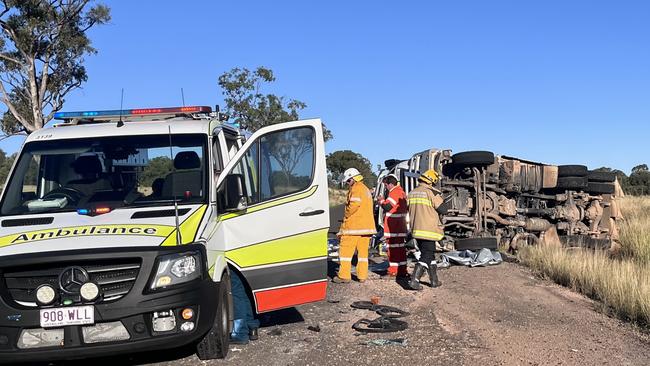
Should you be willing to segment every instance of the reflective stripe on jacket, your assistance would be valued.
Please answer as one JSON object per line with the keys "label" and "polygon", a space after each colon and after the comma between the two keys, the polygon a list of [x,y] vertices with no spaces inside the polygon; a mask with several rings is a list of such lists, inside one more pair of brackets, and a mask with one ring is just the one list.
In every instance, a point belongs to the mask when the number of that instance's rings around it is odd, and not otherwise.
{"label": "reflective stripe on jacket", "polygon": [[343,222],[338,235],[353,235],[357,236],[368,235],[372,235],[376,233],[375,226],[375,222],[373,212],[373,200],[370,192],[363,182],[359,181],[353,184],[349,189]]}
{"label": "reflective stripe on jacket", "polygon": [[384,200],[380,201],[380,205],[390,204],[390,209],[385,213],[384,222],[384,235],[386,238],[395,237],[406,237],[408,231],[406,221],[408,210],[406,195],[402,187],[398,185],[389,191],[388,197]]}
{"label": "reflective stripe on jacket", "polygon": [[435,210],[444,202],[439,192],[430,185],[421,182],[416,188],[409,193],[408,198],[409,214],[412,236],[417,239],[436,241],[443,239],[444,235],[444,230],[438,212]]}

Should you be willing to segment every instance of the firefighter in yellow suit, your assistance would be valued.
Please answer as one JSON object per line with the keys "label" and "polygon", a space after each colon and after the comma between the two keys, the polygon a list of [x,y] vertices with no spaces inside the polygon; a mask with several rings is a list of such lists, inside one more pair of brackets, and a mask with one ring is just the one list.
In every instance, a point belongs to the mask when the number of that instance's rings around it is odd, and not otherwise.
{"label": "firefighter in yellow suit", "polygon": [[343,175],[342,182],[348,185],[349,189],[345,211],[344,219],[339,232],[337,235],[340,239],[339,252],[339,258],[340,268],[337,276],[333,278],[333,282],[338,283],[347,283],[351,281],[351,272],[352,258],[356,250],[358,260],[356,268],[358,282],[365,282],[368,275],[368,255],[370,240],[371,236],[376,233],[373,212],[373,199],[370,191],[362,181],[363,177],[358,170],[354,168],[350,168],[345,171]]}

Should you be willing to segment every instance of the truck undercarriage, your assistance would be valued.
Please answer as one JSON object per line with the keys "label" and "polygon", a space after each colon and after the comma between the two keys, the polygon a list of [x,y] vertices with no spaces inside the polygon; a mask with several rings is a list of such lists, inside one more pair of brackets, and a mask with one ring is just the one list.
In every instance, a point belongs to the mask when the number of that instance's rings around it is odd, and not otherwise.
{"label": "truck undercarriage", "polygon": [[[437,189],[441,191],[445,202],[438,208],[446,236],[439,244],[446,250],[456,250],[503,247],[513,251],[522,246],[542,243],[572,246],[582,246],[608,249],[617,239],[616,219],[620,219],[620,213],[616,204],[616,197],[622,194],[614,173],[588,170],[586,166],[578,165],[553,166],[505,156],[496,156],[490,151],[471,151],[452,154],[450,150],[430,149],[414,155],[407,161],[391,160],[386,161],[386,167],[380,174],[379,179],[390,173],[396,174],[407,193],[417,186],[417,179],[422,172],[432,169],[439,173],[440,179],[437,183]],[[383,222],[383,212],[378,208],[379,222]],[[382,194],[383,187],[379,186],[377,194]]]}

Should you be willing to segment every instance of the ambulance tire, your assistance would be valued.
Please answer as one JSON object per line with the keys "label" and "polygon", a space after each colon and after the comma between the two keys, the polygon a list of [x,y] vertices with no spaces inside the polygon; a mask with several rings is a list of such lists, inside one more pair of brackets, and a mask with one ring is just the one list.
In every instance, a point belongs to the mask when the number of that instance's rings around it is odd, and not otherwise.
{"label": "ambulance tire", "polygon": [[231,315],[230,283],[230,278],[227,270],[223,275],[218,288],[218,304],[213,327],[197,345],[196,350],[197,357],[201,360],[222,359],[226,357],[229,349]]}

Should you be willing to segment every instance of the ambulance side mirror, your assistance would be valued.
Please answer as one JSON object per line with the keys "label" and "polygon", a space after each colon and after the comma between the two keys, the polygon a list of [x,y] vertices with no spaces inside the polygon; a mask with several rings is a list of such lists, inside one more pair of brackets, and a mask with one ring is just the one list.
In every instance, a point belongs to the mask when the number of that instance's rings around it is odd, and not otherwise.
{"label": "ambulance side mirror", "polygon": [[242,174],[229,174],[225,179],[225,211],[242,211],[246,209],[246,187],[244,183],[244,178]]}

